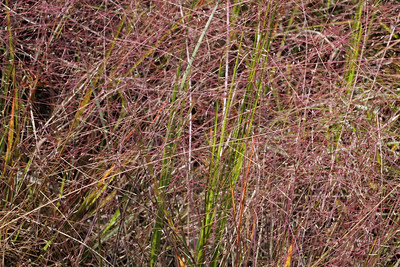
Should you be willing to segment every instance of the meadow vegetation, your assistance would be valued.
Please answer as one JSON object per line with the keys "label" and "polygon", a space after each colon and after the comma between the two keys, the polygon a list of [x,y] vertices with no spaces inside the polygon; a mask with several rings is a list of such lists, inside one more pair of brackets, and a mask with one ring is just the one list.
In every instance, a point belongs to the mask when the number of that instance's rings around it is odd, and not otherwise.
{"label": "meadow vegetation", "polygon": [[93,0],[47,1],[6,0],[1,6],[0,107],[0,266],[400,266],[400,168],[399,153],[400,109],[400,3],[396,1],[327,0],[247,1],[236,0],[220,1],[196,0],[164,1]]}

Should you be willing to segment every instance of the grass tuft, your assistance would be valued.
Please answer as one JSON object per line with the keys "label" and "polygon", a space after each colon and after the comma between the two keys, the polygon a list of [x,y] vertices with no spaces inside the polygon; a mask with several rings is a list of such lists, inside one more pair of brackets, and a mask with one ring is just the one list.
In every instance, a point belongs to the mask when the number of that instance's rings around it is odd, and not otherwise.
{"label": "grass tuft", "polygon": [[396,1],[173,1],[36,1],[6,0],[3,4],[4,18],[1,22],[0,71],[0,196],[0,240],[1,266],[288,266],[398,266],[400,262],[399,241],[399,100],[400,96],[399,5]]}

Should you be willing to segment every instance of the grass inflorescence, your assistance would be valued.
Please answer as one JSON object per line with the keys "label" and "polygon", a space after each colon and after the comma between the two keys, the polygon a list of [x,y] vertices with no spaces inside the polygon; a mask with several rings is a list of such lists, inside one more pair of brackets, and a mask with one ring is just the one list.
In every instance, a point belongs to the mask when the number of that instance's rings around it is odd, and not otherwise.
{"label": "grass inflorescence", "polygon": [[398,266],[400,262],[399,210],[400,184],[399,152],[400,46],[400,5],[394,1],[236,1],[88,1],[16,1],[4,1],[1,24],[0,147],[0,193],[1,197],[0,234],[1,266],[317,266]]}

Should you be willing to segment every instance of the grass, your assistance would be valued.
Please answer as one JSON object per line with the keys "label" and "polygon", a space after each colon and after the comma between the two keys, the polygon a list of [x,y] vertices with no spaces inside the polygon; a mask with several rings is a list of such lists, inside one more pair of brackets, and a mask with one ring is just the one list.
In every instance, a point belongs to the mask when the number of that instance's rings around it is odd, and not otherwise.
{"label": "grass", "polygon": [[399,5],[392,1],[245,1],[116,1],[89,0],[67,2],[5,1],[1,43],[0,148],[1,179],[0,248],[1,266],[87,266],[396,266],[400,263],[399,238],[399,66]]}

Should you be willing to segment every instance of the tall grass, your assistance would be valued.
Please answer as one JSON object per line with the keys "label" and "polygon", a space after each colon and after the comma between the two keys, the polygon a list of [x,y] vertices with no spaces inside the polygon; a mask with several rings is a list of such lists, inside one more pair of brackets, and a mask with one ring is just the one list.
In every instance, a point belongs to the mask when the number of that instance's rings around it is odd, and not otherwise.
{"label": "tall grass", "polygon": [[0,249],[2,266],[67,266],[71,265],[128,266],[396,266],[400,263],[399,241],[399,121],[399,4],[388,1],[136,1],[18,1],[5,1],[2,7],[5,19],[1,21],[0,153],[1,177]]}

